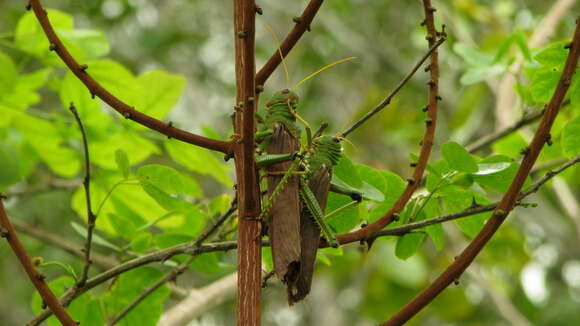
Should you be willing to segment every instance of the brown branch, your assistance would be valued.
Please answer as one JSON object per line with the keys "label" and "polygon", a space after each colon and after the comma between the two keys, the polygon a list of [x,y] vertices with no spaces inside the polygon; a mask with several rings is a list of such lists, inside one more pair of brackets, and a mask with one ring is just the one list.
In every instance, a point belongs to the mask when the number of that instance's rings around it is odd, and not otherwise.
{"label": "brown branch", "polygon": [[[429,67],[430,74],[429,89],[429,103],[425,109],[428,116],[425,122],[426,125],[425,132],[421,145],[421,150],[418,161],[410,165],[415,167],[412,178],[408,179],[408,184],[404,191],[389,211],[384,214],[380,219],[365,227],[349,233],[338,235],[337,240],[342,244],[363,240],[382,229],[393,221],[395,217],[406,205],[421,182],[433,145],[437,119],[438,102],[441,99],[439,95],[439,75],[438,52],[435,48],[431,55],[431,63]],[[431,0],[424,0],[425,14],[425,18],[424,23],[427,28],[427,39],[430,48],[433,48],[438,41],[438,37],[445,37],[444,31],[437,32],[434,22],[434,14],[435,8],[431,7]]]}
{"label": "brown branch", "polygon": [[[113,326],[127,315],[132,310],[136,307],[151,294],[163,285],[169,281],[174,280],[188,268],[190,263],[195,259],[195,256],[191,256],[178,266],[145,290],[132,302],[122,311],[110,321],[109,326]],[[194,241],[193,246],[194,249],[198,249],[203,242],[210,236],[234,213],[237,208],[237,199],[234,199],[229,210],[219,217],[216,222],[208,228]]]}
{"label": "brown branch", "polygon": [[390,92],[386,98],[359,120],[341,134],[342,137],[346,137],[353,131],[359,127],[365,122],[373,116],[389,105],[394,97],[412,77],[416,72],[431,55],[446,39],[446,37],[441,37],[434,45],[430,47],[428,51],[424,54],[411,70],[399,83],[395,89]]}
{"label": "brown branch", "polygon": [[544,145],[548,141],[551,127],[559,111],[577,67],[580,54],[580,16],[576,22],[576,30],[572,42],[569,47],[570,52],[556,89],[549,103],[546,107],[543,117],[530,145],[524,152],[524,156],[519,169],[510,186],[492,215],[483,228],[479,233],[457,258],[437,279],[397,313],[382,325],[387,326],[402,325],[415,315],[463,273],[499,228],[515,205],[518,199],[519,192],[531,170]]}
{"label": "brown branch", "polygon": [[2,200],[0,198],[0,236],[6,239],[29,277],[31,281],[36,288],[45,303],[56,316],[61,323],[66,326],[76,326],[77,324],[69,315],[49,287],[45,281],[45,276],[38,271],[19,239],[15,231],[6,214]]}
{"label": "brown branch", "polygon": [[235,69],[236,73],[236,103],[239,108],[235,113],[235,132],[241,136],[234,151],[239,207],[238,219],[239,223],[238,234],[238,286],[237,309],[237,325],[252,326],[260,326],[261,294],[261,233],[260,222],[257,218],[260,212],[260,196],[258,176],[254,155],[254,135],[256,127],[255,114],[257,102],[256,95],[255,72],[255,25],[256,5],[254,0],[234,0]]}
{"label": "brown branch", "polygon": [[84,126],[76,109],[73,103],[70,103],[69,109],[73,115],[76,122],[80,129],[83,146],[85,170],[85,174],[83,182],[87,212],[87,236],[84,249],[84,265],[79,279],[76,286],[83,286],[87,279],[89,270],[92,263],[91,256],[92,239],[96,220],[96,216],[93,211],[91,203],[90,182],[91,175],[90,174],[90,160],[88,142],[86,132]]}
{"label": "brown branch", "polygon": [[232,143],[208,138],[177,128],[170,123],[166,123],[156,119],[139,111],[125,103],[113,95],[103,87],[94,79],[89,74],[87,66],[79,64],[72,56],[55,32],[53,27],[48,18],[47,12],[42,6],[39,0],[29,0],[29,6],[34,12],[40,24],[50,43],[50,49],[56,53],[66,65],[88,89],[92,95],[98,97],[123,116],[169,137],[177,139],[194,145],[228,154],[232,152]]}
{"label": "brown branch", "polygon": [[312,22],[323,2],[323,0],[311,0],[301,15],[294,19],[295,24],[294,28],[290,31],[282,42],[279,49],[275,50],[269,59],[259,71],[256,75],[255,82],[258,87],[263,86],[266,81],[280,64],[281,62],[281,56],[285,58],[307,30],[309,31]]}
{"label": "brown branch", "polygon": [[509,126],[495,132],[491,134],[486,135],[466,146],[466,148],[469,152],[473,153],[514,132],[525,126],[534,122],[539,119],[543,115],[543,111],[539,111],[525,116],[520,119],[520,120]]}

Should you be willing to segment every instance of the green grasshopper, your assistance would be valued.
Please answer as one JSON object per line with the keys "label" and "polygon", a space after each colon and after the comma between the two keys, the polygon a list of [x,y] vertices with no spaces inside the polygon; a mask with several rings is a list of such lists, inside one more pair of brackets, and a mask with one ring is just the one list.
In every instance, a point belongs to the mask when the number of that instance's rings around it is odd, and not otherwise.
{"label": "green grasshopper", "polygon": [[[269,198],[264,202],[260,219],[264,222],[268,216],[268,228],[275,273],[287,286],[289,305],[304,298],[309,292],[316,252],[319,245],[321,232],[325,241],[331,246],[337,247],[338,243],[331,228],[325,223],[323,214],[330,185],[331,173],[331,166],[336,164],[342,155],[340,144],[329,137],[320,137],[321,128],[314,140],[308,123],[296,113],[300,97],[288,88],[274,94],[266,105],[266,115],[263,121],[265,127],[257,133],[256,138],[260,145],[261,150],[268,153],[257,159],[258,166],[266,169]],[[356,59],[349,57],[325,66],[311,74],[295,85],[294,89],[323,71],[341,63]],[[297,119],[306,127],[306,145],[300,145],[301,130],[298,126]],[[280,51],[281,60],[288,86],[290,80],[284,57]],[[278,50],[280,43],[270,25],[264,24],[278,44]]]}
{"label": "green grasshopper", "polygon": [[298,142],[300,131],[295,120],[303,120],[296,112],[299,98],[294,92],[283,90],[275,94],[267,104],[265,121],[266,130],[261,131],[256,138],[264,138],[261,147],[268,153],[257,160],[258,165],[267,169],[269,199],[265,202],[260,217],[264,218],[269,215],[269,231],[275,274],[287,284],[289,304],[292,304],[303,299],[310,291],[313,269],[321,234],[326,242],[333,247],[338,247],[338,243],[331,228],[327,224],[323,213],[328,193],[331,190],[350,195],[358,204],[362,199],[361,194],[351,189],[347,189],[331,184],[331,167],[336,165],[342,156],[340,141],[337,137],[321,136],[321,128],[313,138],[308,125],[305,121],[307,143],[299,147]]}

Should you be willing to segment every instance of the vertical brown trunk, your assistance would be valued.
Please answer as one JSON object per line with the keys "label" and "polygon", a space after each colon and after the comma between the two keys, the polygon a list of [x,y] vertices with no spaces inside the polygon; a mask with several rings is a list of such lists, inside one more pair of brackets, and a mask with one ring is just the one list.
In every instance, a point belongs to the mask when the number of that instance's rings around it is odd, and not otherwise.
{"label": "vertical brown trunk", "polygon": [[240,109],[235,115],[235,129],[241,140],[235,150],[236,176],[238,187],[239,212],[238,253],[238,289],[237,312],[237,325],[250,326],[260,326],[261,282],[261,250],[260,225],[257,219],[260,208],[260,201],[256,167],[254,157],[254,139],[255,123],[254,114],[256,105],[255,84],[254,80],[255,70],[254,44],[255,40],[255,2],[251,0],[234,0],[234,35],[235,41],[237,105]]}

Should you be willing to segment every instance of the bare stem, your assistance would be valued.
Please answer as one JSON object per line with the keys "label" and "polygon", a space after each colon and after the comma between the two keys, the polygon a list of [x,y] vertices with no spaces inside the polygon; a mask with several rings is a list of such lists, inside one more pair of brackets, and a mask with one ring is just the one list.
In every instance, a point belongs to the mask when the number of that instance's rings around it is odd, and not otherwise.
{"label": "bare stem", "polygon": [[51,290],[45,281],[45,276],[38,271],[29,256],[26,250],[20,241],[5,211],[2,200],[0,198],[0,236],[6,239],[29,277],[30,280],[33,284],[46,304],[64,326],[76,326],[77,324],[66,311],[64,307]]}
{"label": "bare stem", "polygon": [[91,203],[90,180],[91,177],[90,172],[90,160],[88,142],[86,132],[77,110],[73,103],[70,103],[69,109],[73,115],[75,120],[79,127],[81,134],[83,146],[85,170],[85,175],[83,183],[85,194],[85,199],[87,208],[87,234],[84,249],[84,265],[80,276],[76,286],[81,287],[84,285],[88,277],[89,270],[92,263],[91,256],[92,239],[96,220],[96,216],[93,212]]}

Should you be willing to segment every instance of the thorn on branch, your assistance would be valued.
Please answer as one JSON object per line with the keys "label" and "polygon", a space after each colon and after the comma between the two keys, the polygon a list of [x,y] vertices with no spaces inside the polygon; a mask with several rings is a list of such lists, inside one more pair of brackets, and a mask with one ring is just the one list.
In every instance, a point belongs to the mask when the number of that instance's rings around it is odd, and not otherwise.
{"label": "thorn on branch", "polygon": [[264,91],[264,86],[262,85],[257,85],[256,88],[256,94],[258,94]]}
{"label": "thorn on branch", "polygon": [[238,33],[238,37],[242,39],[247,37],[247,33],[245,31],[241,31],[239,32]]}
{"label": "thorn on branch", "polygon": [[427,112],[429,109],[429,105],[425,106],[422,110],[423,112]]}
{"label": "thorn on branch", "polygon": [[507,212],[503,210],[499,209],[495,211],[494,216],[495,217],[499,218],[503,218],[507,216]]}
{"label": "thorn on branch", "polygon": [[571,42],[567,44],[564,46],[564,49],[570,50],[572,49],[572,45],[573,43]]}
{"label": "thorn on branch", "polygon": [[433,120],[432,119],[428,119],[426,120],[425,121],[426,125],[428,125],[428,126],[432,124],[433,122]]}
{"label": "thorn on branch", "polygon": [[546,138],[546,143],[548,146],[552,146],[553,144],[551,134],[548,134]]}
{"label": "thorn on branch", "polygon": [[475,196],[472,197],[472,202],[470,206],[470,208],[477,208],[481,206],[481,205],[478,204],[475,198]]}
{"label": "thorn on branch", "polygon": [[392,217],[393,221],[397,222],[398,221],[400,220],[400,215],[398,213],[394,213],[393,215],[392,213]]}
{"label": "thorn on branch", "polygon": [[427,7],[427,11],[430,11],[428,12],[433,13],[437,11],[437,9],[433,7],[429,7],[428,9]]}
{"label": "thorn on branch", "polygon": [[442,101],[442,97],[439,95],[438,95],[435,97],[437,101]]}
{"label": "thorn on branch", "polygon": [[253,103],[255,100],[255,98],[253,97],[248,97],[247,101],[250,103]]}
{"label": "thorn on branch", "polygon": [[232,158],[234,157],[234,154],[233,153],[229,153],[224,156],[224,161],[227,162]]}
{"label": "thorn on branch", "polygon": [[520,152],[520,154],[524,156],[528,155],[530,151],[529,147],[525,147],[527,148],[523,148]]}
{"label": "thorn on branch", "polygon": [[431,69],[431,65],[430,64],[426,66],[424,70],[425,72],[429,72]]}
{"label": "thorn on branch", "polygon": [[5,238],[7,239],[10,235],[10,233],[5,228],[1,227],[0,228],[0,236],[1,238]]}
{"label": "thorn on branch", "polygon": [[25,7],[26,10],[29,11],[32,9],[32,6],[29,2]]}
{"label": "thorn on branch", "polygon": [[57,45],[54,43],[50,43],[49,48],[50,51],[56,51],[57,49]]}
{"label": "thorn on branch", "polygon": [[82,73],[86,72],[87,68],[88,70],[88,65],[84,64],[83,64],[79,66],[80,70],[80,71],[84,72]]}
{"label": "thorn on branch", "polygon": [[96,98],[96,94],[93,92],[89,93],[91,94],[91,99],[95,99]]}
{"label": "thorn on branch", "polygon": [[297,16],[298,17],[293,17],[292,21],[293,19],[293,23],[294,21],[297,25],[298,24],[302,22],[302,18]]}
{"label": "thorn on branch", "polygon": [[460,284],[459,279],[455,279],[453,283],[454,283],[454,285],[458,286]]}
{"label": "thorn on branch", "polygon": [[407,181],[408,184],[411,185],[415,184],[415,180],[412,178],[408,178]]}
{"label": "thorn on branch", "polygon": [[418,163],[416,162],[411,162],[410,165],[410,167],[414,167],[413,168],[417,166]]}
{"label": "thorn on branch", "polygon": [[432,80],[431,79],[428,83],[427,81],[427,85],[432,88],[436,86],[436,82]]}
{"label": "thorn on branch", "polygon": [[42,281],[46,280],[46,276],[44,274],[40,273],[36,275],[36,279],[40,281]]}
{"label": "thorn on branch", "polygon": [[256,6],[255,8],[255,12],[260,15],[263,15],[263,10],[260,6]]}
{"label": "thorn on branch", "polygon": [[127,111],[123,113],[123,115],[125,118],[126,119],[130,119],[131,117],[131,113],[128,111]]}
{"label": "thorn on branch", "polygon": [[421,21],[420,26],[425,26],[426,24],[426,20],[425,19]]}

